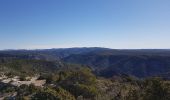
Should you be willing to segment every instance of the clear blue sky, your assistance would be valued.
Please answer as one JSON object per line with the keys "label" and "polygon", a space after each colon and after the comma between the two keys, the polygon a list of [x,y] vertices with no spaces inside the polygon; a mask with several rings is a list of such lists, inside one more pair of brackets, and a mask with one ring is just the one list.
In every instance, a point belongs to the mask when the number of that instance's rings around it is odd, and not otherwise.
{"label": "clear blue sky", "polygon": [[45,48],[49,48],[82,47],[99,47],[120,48],[120,49],[124,48],[128,49],[129,48],[170,48],[170,0],[0,0],[0,49],[28,49]]}

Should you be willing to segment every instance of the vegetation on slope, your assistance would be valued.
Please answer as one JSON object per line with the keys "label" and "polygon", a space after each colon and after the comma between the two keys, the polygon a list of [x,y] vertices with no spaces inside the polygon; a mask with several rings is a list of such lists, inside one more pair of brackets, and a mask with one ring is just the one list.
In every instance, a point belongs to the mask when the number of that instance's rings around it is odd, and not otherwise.
{"label": "vegetation on slope", "polygon": [[[16,76],[20,76],[24,80],[28,76],[40,75],[39,80],[46,80],[46,84],[42,87],[37,87],[32,84],[30,85],[22,85],[18,87],[14,86],[9,83],[7,84],[0,81],[0,99],[11,100],[15,99],[16,100],[170,100],[170,81],[168,80],[170,69],[169,65],[170,65],[168,51],[166,51],[166,57],[162,52],[157,55],[155,51],[153,55],[151,54],[141,55],[141,52],[131,53],[131,51],[127,51],[126,54],[118,55],[114,55],[112,51],[105,51],[104,53],[100,51],[93,51],[89,53],[85,49],[84,54],[71,55],[70,51],[68,56],[61,59],[53,59],[54,56],[48,57],[48,59],[41,58],[37,52],[33,52],[38,55],[30,53],[24,53],[28,51],[14,53],[10,51],[10,53],[0,55],[0,73],[8,76],[9,77]],[[154,77],[152,76],[162,76],[162,78]],[[44,57],[47,56],[45,53],[43,56]]]}

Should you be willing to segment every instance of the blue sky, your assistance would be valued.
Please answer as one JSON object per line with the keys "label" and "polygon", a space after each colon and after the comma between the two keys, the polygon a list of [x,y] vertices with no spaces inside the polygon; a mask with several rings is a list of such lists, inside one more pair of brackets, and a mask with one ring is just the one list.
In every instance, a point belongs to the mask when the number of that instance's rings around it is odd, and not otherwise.
{"label": "blue sky", "polygon": [[104,47],[121,49],[125,48],[126,49],[139,48],[137,49],[146,48],[170,48],[170,0],[0,0],[0,49],[21,49],[56,48],[79,47]]}

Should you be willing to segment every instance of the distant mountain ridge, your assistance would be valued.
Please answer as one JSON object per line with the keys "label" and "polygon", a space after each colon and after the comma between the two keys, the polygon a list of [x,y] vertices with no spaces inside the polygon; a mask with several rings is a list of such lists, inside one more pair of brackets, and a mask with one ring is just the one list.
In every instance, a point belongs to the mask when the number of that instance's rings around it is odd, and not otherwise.
{"label": "distant mountain ridge", "polygon": [[79,54],[83,53],[83,54],[91,52],[97,52],[101,51],[108,50],[108,48],[101,48],[97,47],[89,48],[83,47],[85,48],[67,48],[51,49],[44,49],[28,50],[2,50],[0,51],[0,55],[18,56],[27,56],[28,58],[31,57],[29,58],[39,57],[39,59],[43,59],[44,58],[46,60],[58,60],[58,59],[66,57],[73,54]]}
{"label": "distant mountain ridge", "polygon": [[75,48],[55,49],[49,49],[29,50],[8,50],[0,51],[0,59],[15,59],[36,60],[41,60],[55,62],[60,62],[76,64],[84,65],[89,67],[98,75],[106,77],[111,77],[115,75],[119,75],[124,74],[135,76],[141,78],[143,78],[155,76],[162,76],[166,78],[170,78],[169,76],[170,74],[170,49],[116,49],[102,48],[95,47],[91,48]]}
{"label": "distant mountain ridge", "polygon": [[170,50],[156,50],[146,49],[144,50],[108,50],[96,53],[97,52],[93,52],[86,54],[82,54],[72,55],[63,59],[66,62],[83,64],[84,65],[91,66],[94,71],[98,74],[102,76],[109,77],[116,75],[125,74],[134,76],[142,78],[156,76],[162,76],[164,73],[164,77],[169,78],[170,66]]}

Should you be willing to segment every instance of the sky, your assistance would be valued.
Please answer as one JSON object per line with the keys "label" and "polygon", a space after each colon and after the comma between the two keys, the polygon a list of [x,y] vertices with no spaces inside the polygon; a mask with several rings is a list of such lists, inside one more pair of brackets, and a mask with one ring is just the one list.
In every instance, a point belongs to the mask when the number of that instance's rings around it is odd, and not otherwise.
{"label": "sky", "polygon": [[170,49],[170,0],[0,0],[0,49],[33,49],[56,48],[85,47],[104,47],[116,49]]}

